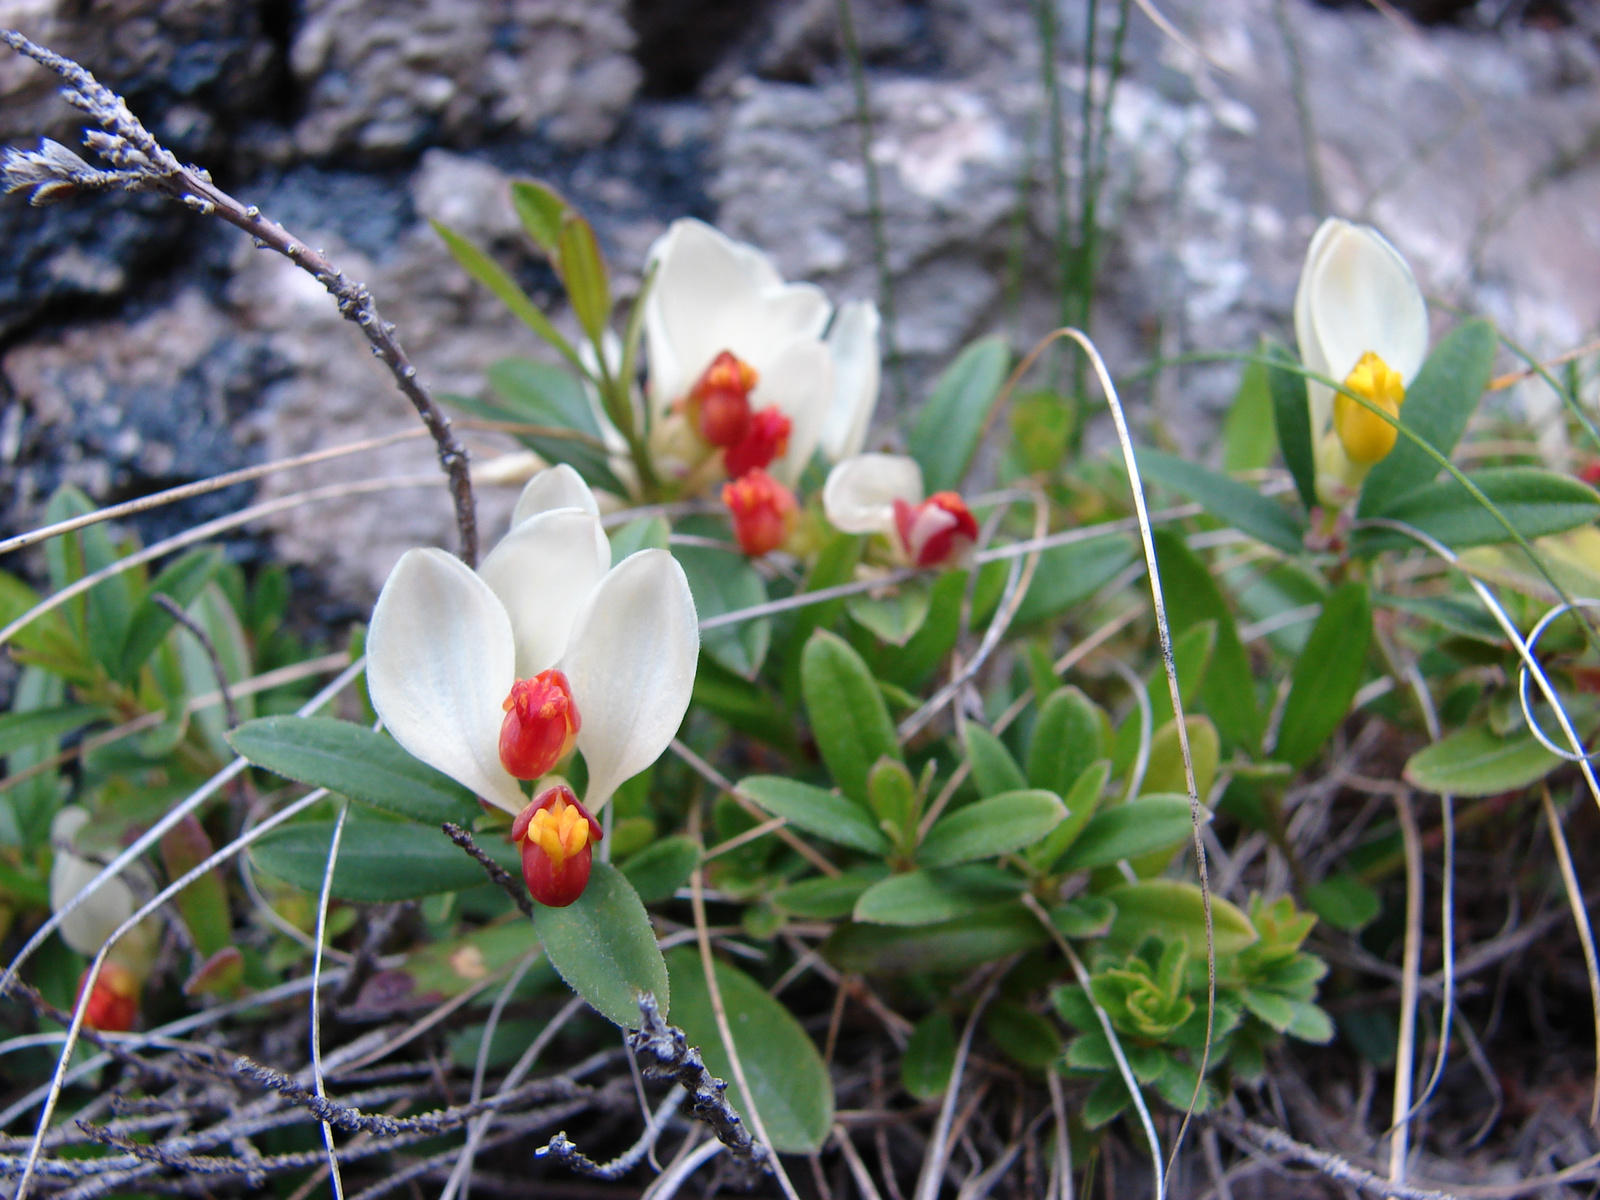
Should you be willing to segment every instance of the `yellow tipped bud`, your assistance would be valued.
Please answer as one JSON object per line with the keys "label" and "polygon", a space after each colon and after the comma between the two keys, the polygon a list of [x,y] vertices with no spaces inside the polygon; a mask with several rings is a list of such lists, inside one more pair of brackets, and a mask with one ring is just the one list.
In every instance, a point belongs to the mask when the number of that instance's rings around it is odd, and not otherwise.
{"label": "yellow tipped bud", "polygon": [[[1388,455],[1396,444],[1398,429],[1348,395],[1339,392],[1334,399],[1334,427],[1346,454],[1353,463],[1370,466]],[[1397,418],[1405,397],[1403,377],[1374,352],[1367,351],[1342,383],[1344,387],[1367,400],[1387,414]]]}

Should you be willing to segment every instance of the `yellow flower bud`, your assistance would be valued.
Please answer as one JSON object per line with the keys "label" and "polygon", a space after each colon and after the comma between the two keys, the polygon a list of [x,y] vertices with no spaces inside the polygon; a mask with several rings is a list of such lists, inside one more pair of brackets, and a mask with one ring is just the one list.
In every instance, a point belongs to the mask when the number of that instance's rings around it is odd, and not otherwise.
{"label": "yellow flower bud", "polygon": [[[1385,458],[1394,447],[1398,434],[1397,428],[1350,396],[1341,392],[1334,397],[1334,426],[1345,452],[1354,463],[1370,466]],[[1403,377],[1375,353],[1367,350],[1342,383],[1345,388],[1368,401],[1392,417],[1397,418],[1405,396]]]}

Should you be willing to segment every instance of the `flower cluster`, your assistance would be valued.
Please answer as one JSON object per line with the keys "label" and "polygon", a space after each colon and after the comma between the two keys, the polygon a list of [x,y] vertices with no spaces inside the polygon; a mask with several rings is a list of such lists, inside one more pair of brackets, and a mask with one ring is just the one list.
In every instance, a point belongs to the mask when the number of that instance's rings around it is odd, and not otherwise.
{"label": "flower cluster", "polygon": [[943,491],[925,499],[921,469],[912,458],[883,454],[861,454],[837,464],[830,473],[823,491],[824,508],[830,523],[845,533],[882,535],[889,543],[893,559],[901,565],[921,567],[959,566],[967,561],[980,533],[975,518],[957,492]]}
{"label": "flower cluster", "polygon": [[648,397],[652,418],[651,456],[657,472],[675,480],[685,494],[699,491],[726,476],[721,492],[742,550],[755,557],[782,546],[794,529],[799,509],[792,490],[816,449],[835,463],[861,450],[876,402],[879,381],[878,312],[871,303],[853,302],[836,312],[815,285],[785,282],[767,256],[695,220],[676,221],[650,251],[656,279],[645,304],[644,323],[649,372]]}
{"label": "flower cluster", "polygon": [[[522,853],[524,876],[535,899],[556,907],[574,902],[588,879],[593,843],[603,835],[594,818],[622,783],[654,762],[674,736],[688,707],[700,642],[694,604],[683,569],[665,550],[641,550],[614,566],[591,491],[570,467],[558,466],[530,480],[515,510],[512,528],[475,572],[439,549],[411,549],[397,563],[375,605],[368,640],[368,681],[374,707],[399,745],[518,819],[511,829]],[[589,778],[582,803],[559,779],[537,788],[531,801],[518,782],[548,777],[574,749],[582,754]]]}

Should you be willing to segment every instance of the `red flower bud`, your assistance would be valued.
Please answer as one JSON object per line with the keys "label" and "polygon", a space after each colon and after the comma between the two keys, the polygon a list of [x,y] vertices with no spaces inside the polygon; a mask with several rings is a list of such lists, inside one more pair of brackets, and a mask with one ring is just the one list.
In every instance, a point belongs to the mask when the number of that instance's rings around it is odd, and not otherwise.
{"label": "red flower bud", "polygon": [[732,447],[745,437],[751,421],[749,394],[756,384],[758,376],[754,369],[725,350],[719,353],[691,389],[687,398],[687,410],[692,423],[704,440],[715,447]]}
{"label": "red flower bud", "polygon": [[[132,1029],[137,1019],[139,1008],[140,982],[130,969],[109,961],[104,963],[86,1004],[84,1023],[91,1028],[104,1032],[126,1032]],[[79,980],[77,997],[81,1002],[84,987],[90,974],[87,968]]]}
{"label": "red flower bud", "polygon": [[978,535],[978,526],[970,511],[957,493],[945,490],[914,506],[901,499],[893,502],[896,528],[907,557],[918,567],[950,565],[963,559],[975,543]]}
{"label": "red flower bud", "polygon": [[541,672],[531,680],[516,680],[502,707],[506,713],[500,733],[499,750],[502,766],[518,779],[536,779],[546,774],[571,751],[581,724],[566,675],[558,670],[552,669]]}
{"label": "red flower bud", "polygon": [[775,406],[767,406],[751,417],[745,434],[741,440],[724,451],[724,463],[731,479],[738,479],[754,470],[763,469],[786,451],[792,426],[791,419]]}
{"label": "red flower bud", "polygon": [[793,528],[798,505],[792,493],[761,469],[756,469],[723,486],[722,499],[731,512],[734,532],[742,551],[752,557],[759,557],[782,545]]}
{"label": "red flower bud", "polygon": [[1587,464],[1578,472],[1578,479],[1592,487],[1600,487],[1600,461],[1595,461]]}
{"label": "red flower bud", "polygon": [[585,889],[591,873],[593,843],[603,838],[603,830],[567,786],[558,786],[546,790],[522,811],[513,823],[510,836],[521,852],[523,875],[531,895],[538,903],[552,907],[565,907],[576,901]]}

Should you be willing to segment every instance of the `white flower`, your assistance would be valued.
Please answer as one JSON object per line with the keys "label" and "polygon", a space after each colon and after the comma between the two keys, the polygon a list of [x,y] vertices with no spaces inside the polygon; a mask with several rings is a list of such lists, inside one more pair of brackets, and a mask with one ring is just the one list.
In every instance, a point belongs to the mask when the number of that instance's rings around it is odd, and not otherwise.
{"label": "white flower", "polygon": [[[1409,265],[1396,249],[1373,228],[1334,218],[1322,222],[1309,247],[1295,299],[1295,325],[1302,361],[1309,370],[1338,381],[1396,416],[1405,392],[1426,358],[1428,340],[1427,308]],[[1318,468],[1318,491],[1325,504],[1338,505],[1348,499],[1372,465],[1392,450],[1397,430],[1364,407],[1316,380],[1307,381],[1312,433]]]}
{"label": "white flower", "polygon": [[368,683],[374,707],[400,746],[513,815],[529,803],[501,756],[501,736],[514,683],[560,671],[576,714],[570,724],[589,771],[587,805],[597,811],[621,783],[654,762],[674,736],[689,704],[698,653],[698,622],[683,570],[666,550],[640,550],[612,569],[609,548],[588,489],[570,468],[559,467],[531,479],[516,509],[516,523],[475,572],[447,553],[432,548],[407,551],[390,575],[375,606],[368,638]]}
{"label": "white flower", "polygon": [[858,455],[838,463],[830,472],[823,491],[824,510],[829,522],[844,533],[884,535],[902,562],[921,567],[952,565],[964,560],[978,537],[977,523],[958,493],[941,492],[926,500],[920,466],[910,457],[875,453]]}
{"label": "white flower", "polygon": [[[63,940],[74,950],[87,957],[96,956],[111,936],[140,906],[134,891],[122,877],[113,877],[103,882],[83,903],[64,915],[58,928]],[[69,804],[58,811],[51,825],[51,840],[54,852],[50,878],[51,910],[58,913],[104,872],[102,864],[76,854],[73,840],[92,819],[88,810]],[[110,955],[110,960],[134,971],[140,979],[147,975],[159,935],[159,926],[148,917],[123,936]]]}
{"label": "white flower", "polygon": [[685,219],[674,222],[649,252],[658,272],[645,305],[645,334],[649,373],[649,402],[658,428],[724,350],[755,371],[758,378],[748,398],[752,411],[776,405],[792,422],[786,451],[766,469],[780,481],[792,487],[819,442],[830,459],[848,456],[863,445],[879,387],[878,313],[871,303],[846,304],[834,319],[826,338],[831,306],[820,288],[805,283],[785,283],[769,259],[754,247],[733,241],[701,221]]}

